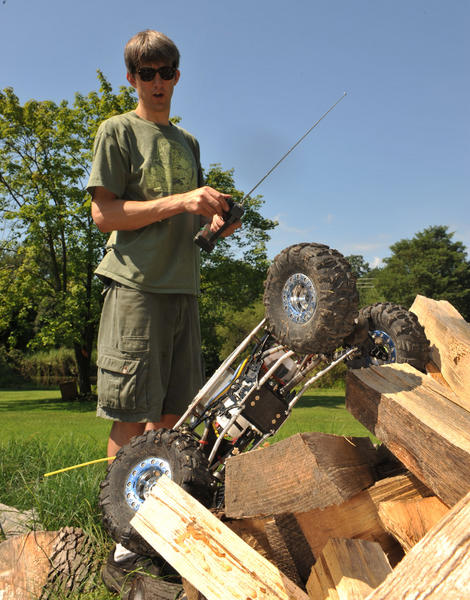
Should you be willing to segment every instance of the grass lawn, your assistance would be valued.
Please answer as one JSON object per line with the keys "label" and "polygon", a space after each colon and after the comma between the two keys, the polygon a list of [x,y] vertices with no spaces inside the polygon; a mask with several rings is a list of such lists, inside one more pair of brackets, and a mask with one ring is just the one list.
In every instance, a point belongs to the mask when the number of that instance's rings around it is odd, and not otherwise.
{"label": "grass lawn", "polygon": [[96,418],[95,413],[96,406],[94,402],[63,402],[59,390],[0,390],[0,417],[2,425],[0,432],[0,444],[11,439],[28,439],[32,437],[38,437],[45,441],[54,443],[65,436],[74,436],[96,442],[102,442],[103,453],[106,448],[106,441],[110,428],[110,422]]}
{"label": "grass lawn", "polygon": [[[55,390],[0,390],[0,413],[2,426],[0,430],[0,444],[13,440],[37,438],[46,443],[54,444],[65,438],[73,437],[81,442],[90,441],[90,447],[102,448],[105,457],[106,442],[111,422],[95,417],[95,402],[64,402],[61,398],[60,392]],[[344,391],[340,389],[311,389],[303,396],[273,441],[283,439],[298,432],[317,431],[349,436],[369,436],[369,432],[344,409]]]}
{"label": "grass lawn", "polygon": [[[107,442],[111,421],[95,417],[95,402],[63,401],[58,390],[0,390],[0,502],[26,508],[30,501],[28,492],[24,495],[1,479],[5,470],[17,471],[14,480],[16,487],[19,474],[23,473],[24,465],[28,464],[29,473],[41,477],[44,473],[105,457]],[[347,436],[373,436],[344,408],[344,391],[340,389],[311,389],[304,395],[278,433],[268,441],[273,443],[300,432],[316,431]],[[101,463],[50,478],[50,482],[68,481],[69,476],[77,486],[82,479],[104,476],[105,465]],[[14,468],[14,462],[18,460],[18,469]],[[24,498],[26,506],[20,506]]]}
{"label": "grass lawn", "polygon": [[300,432],[315,431],[339,435],[364,437],[368,436],[374,439],[371,433],[345,409],[345,401],[344,390],[338,389],[324,389],[319,388],[309,390],[299,401],[290,416],[276,435],[272,439],[272,443]]}

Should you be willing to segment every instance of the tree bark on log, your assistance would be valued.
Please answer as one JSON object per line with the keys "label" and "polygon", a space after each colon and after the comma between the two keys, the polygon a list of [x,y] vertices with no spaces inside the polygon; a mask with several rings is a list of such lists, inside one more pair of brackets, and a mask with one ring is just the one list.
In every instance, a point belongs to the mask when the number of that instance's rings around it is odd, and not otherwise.
{"label": "tree bark on log", "polygon": [[451,506],[464,496],[470,487],[470,413],[448,398],[451,392],[432,379],[406,364],[395,364],[349,371],[346,381],[346,408],[368,429],[375,434],[404,465],[422,481],[447,505]]}
{"label": "tree bark on log", "polygon": [[35,597],[41,600],[55,599],[71,592],[77,593],[91,590],[94,585],[93,578],[96,568],[94,552],[90,539],[81,529],[69,527],[56,531],[38,531],[19,536],[12,537],[0,544],[0,593],[0,600],[30,600]]}
{"label": "tree bark on log", "polygon": [[59,530],[57,539],[55,543],[50,557],[48,577],[40,596],[40,600],[54,600],[58,596],[73,592],[77,593],[91,590],[93,586],[93,575],[96,568],[94,550],[91,540],[81,528],[66,527]]}

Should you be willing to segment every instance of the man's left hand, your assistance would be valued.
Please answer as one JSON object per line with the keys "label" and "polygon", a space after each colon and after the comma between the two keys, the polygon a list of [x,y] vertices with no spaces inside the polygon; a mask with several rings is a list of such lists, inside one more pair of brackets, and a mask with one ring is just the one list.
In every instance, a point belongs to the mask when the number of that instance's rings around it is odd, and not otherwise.
{"label": "man's left hand", "polygon": [[[224,222],[223,218],[219,215],[215,214],[212,219],[210,228],[211,232],[215,232],[223,226]],[[227,227],[221,235],[221,237],[226,237],[230,235],[237,229],[241,227],[242,223],[239,219]]]}

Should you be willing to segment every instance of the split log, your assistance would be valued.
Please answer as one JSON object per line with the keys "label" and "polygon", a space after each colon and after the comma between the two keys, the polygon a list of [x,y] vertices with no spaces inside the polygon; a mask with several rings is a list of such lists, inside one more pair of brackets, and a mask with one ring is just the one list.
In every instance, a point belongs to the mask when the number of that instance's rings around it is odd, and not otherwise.
{"label": "split log", "polygon": [[166,476],[162,476],[153,487],[144,503],[131,521],[131,525],[186,579],[209,600],[217,600],[230,597],[253,598],[260,600],[307,600],[306,594],[285,576],[273,565],[247,544],[191,496]]}
{"label": "split log", "polygon": [[25,534],[33,530],[43,529],[42,528],[39,523],[38,516],[34,509],[23,511],[17,509],[0,503],[0,534],[7,537]]}
{"label": "split log", "polygon": [[233,518],[255,517],[290,513],[339,504],[356,493],[372,484],[374,480],[371,467],[376,458],[376,451],[369,438],[350,438],[320,433],[301,433],[276,443],[268,447],[229,458],[226,463],[225,509],[228,517]]}
{"label": "split log", "polygon": [[446,388],[451,389],[447,382],[444,378],[440,370],[434,362],[431,359],[426,365],[426,373]]}
{"label": "split log", "polygon": [[386,500],[411,499],[421,498],[432,493],[411,474],[407,474],[385,479],[377,482],[370,488],[357,494],[339,506],[333,505],[322,510],[318,509],[301,513],[296,513],[295,517],[308,543],[315,558],[318,558],[329,538],[358,538],[379,543],[392,566],[398,563],[403,557],[403,551],[393,536],[388,533],[383,526],[378,513],[380,503]]}
{"label": "split log", "polygon": [[368,596],[366,600],[394,600],[398,598],[412,598],[416,600],[462,600],[469,597],[470,583],[470,521],[470,492],[452,508],[410,551],[394,570],[377,589]]}
{"label": "split log", "polygon": [[294,558],[291,554],[273,517],[266,519],[251,519],[229,520],[224,521],[226,525],[240,537],[244,541],[272,563],[290,579],[298,585],[303,585]]}
{"label": "split log", "polygon": [[444,300],[437,301],[418,295],[410,309],[418,318],[431,345],[430,350],[432,362],[437,366],[444,378],[456,395],[453,399],[470,412],[470,388],[468,384],[470,380],[470,324],[466,322],[457,310],[448,302]]}
{"label": "split log", "polygon": [[383,582],[392,569],[386,557],[378,543],[356,539],[340,539],[336,538],[328,541],[312,571],[307,584],[307,592],[312,600],[363,600],[378,586]]}
{"label": "split log", "polygon": [[396,501],[383,502],[379,506],[379,517],[385,529],[397,539],[407,553],[450,509],[441,501],[436,496],[416,500]]}
{"label": "split log", "polygon": [[0,599],[5,600],[31,600],[31,598],[38,598],[47,580],[49,569],[49,559],[54,545],[58,537],[58,532],[40,531],[12,537],[0,544]]}
{"label": "split log", "polygon": [[384,479],[377,482],[366,491],[377,509],[381,503],[388,501],[411,500],[429,497],[433,495],[432,491],[423,483],[412,474],[408,472],[407,473]]}
{"label": "split log", "polygon": [[[298,523],[293,514],[275,515],[266,522],[266,531],[270,544],[274,547],[277,540],[280,553],[282,548],[284,556],[288,555],[292,560],[299,578],[304,586],[310,574],[311,568],[315,561],[312,551]],[[299,580],[293,579],[297,582]]]}
{"label": "split log", "polygon": [[183,577],[183,587],[185,594],[186,598],[183,600],[207,600],[200,592],[185,579]]}
{"label": "split log", "polygon": [[448,398],[455,395],[432,379],[404,363],[349,371],[346,380],[346,407],[363,425],[376,435],[406,467],[422,481],[447,505],[452,506],[470,490],[470,413]]}
{"label": "split log", "polygon": [[274,519],[268,519],[265,524],[265,530],[270,543],[272,558],[271,562],[283,573],[297,585],[301,587],[303,583],[298,572],[297,567],[284,538]]}
{"label": "split log", "polygon": [[263,556],[269,560],[275,563],[273,552],[265,530],[265,520],[261,519],[245,519],[241,520],[226,520],[224,521],[226,525],[248,544]]}

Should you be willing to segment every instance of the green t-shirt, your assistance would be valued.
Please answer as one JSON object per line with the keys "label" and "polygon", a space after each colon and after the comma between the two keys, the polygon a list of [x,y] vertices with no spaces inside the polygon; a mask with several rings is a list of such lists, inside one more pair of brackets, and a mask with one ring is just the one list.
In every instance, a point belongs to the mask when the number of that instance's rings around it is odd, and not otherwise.
{"label": "green t-shirt", "polygon": [[[90,192],[98,185],[117,195],[118,199],[142,201],[185,192],[202,185],[202,172],[199,160],[199,147],[197,142],[189,133],[174,125],[162,126],[141,118],[133,111],[122,115],[112,117],[101,124],[95,139],[93,164],[87,188]],[[98,275],[110,278],[129,286],[151,292],[197,294],[199,290],[200,268],[200,250],[192,240],[200,227],[200,217],[189,213],[183,213],[133,231],[115,231],[110,235],[106,248],[106,254],[96,270]]]}

